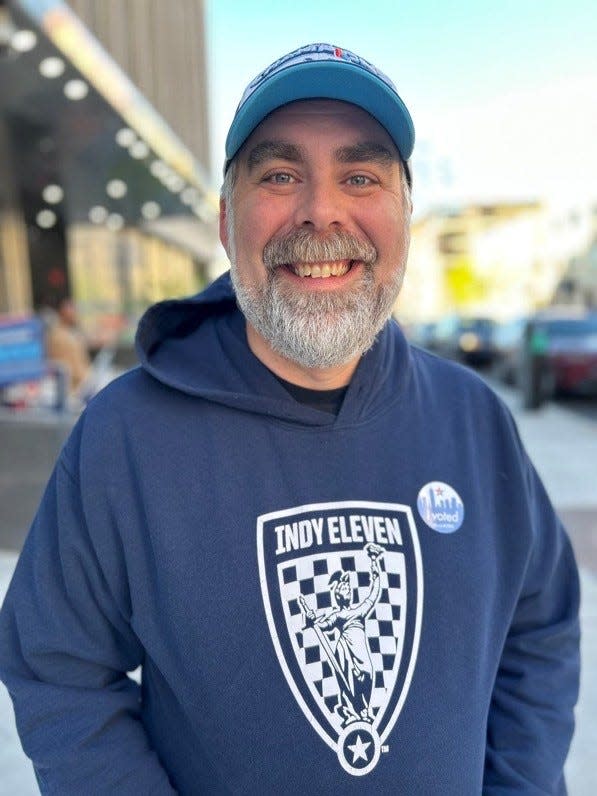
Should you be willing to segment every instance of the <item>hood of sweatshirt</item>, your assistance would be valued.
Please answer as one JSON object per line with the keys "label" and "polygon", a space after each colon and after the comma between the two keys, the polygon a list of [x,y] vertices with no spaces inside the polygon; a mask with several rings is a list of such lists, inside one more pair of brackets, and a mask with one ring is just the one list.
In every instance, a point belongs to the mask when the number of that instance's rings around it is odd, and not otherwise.
{"label": "hood of sweatshirt", "polygon": [[386,323],[371,349],[362,356],[348,389],[340,411],[337,416],[304,405],[292,398],[275,376],[251,351],[247,344],[245,320],[237,305],[230,276],[227,272],[199,294],[189,298],[161,302],[149,308],[141,320],[136,337],[136,349],[143,369],[164,385],[202,399],[289,422],[310,425],[342,425],[360,423],[389,408],[400,399],[411,373],[412,361],[409,346],[395,321]]}

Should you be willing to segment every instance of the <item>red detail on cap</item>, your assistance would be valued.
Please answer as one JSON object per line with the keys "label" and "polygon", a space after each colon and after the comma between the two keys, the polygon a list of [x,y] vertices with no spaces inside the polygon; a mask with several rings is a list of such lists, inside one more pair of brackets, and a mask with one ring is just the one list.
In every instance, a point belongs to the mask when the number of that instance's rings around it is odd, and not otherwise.
{"label": "red detail on cap", "polygon": [[343,52],[341,48],[335,48],[335,49],[334,53],[336,57],[340,58],[343,56]]}

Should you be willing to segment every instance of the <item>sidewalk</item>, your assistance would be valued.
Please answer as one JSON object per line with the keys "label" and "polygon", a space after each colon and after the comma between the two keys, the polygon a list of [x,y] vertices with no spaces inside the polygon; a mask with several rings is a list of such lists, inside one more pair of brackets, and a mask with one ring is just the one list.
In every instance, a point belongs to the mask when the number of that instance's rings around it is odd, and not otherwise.
{"label": "sidewalk", "polygon": [[581,508],[597,510],[597,422],[566,410],[550,402],[537,411],[526,411],[520,408],[520,397],[516,391],[499,387],[492,383],[493,388],[507,404],[517,423],[522,440],[542,479],[553,503],[559,511]]}
{"label": "sidewalk", "polygon": [[[31,764],[22,752],[15,728],[13,708],[8,694],[4,686],[0,683],[0,796],[37,796],[39,792]],[[2,603],[17,557],[15,553],[0,551],[0,604]]]}

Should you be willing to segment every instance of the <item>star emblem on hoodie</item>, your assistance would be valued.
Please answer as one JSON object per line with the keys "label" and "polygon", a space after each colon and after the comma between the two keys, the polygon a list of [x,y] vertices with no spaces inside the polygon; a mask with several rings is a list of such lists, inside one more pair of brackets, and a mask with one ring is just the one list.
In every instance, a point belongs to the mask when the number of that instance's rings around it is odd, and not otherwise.
{"label": "star emblem on hoodie", "polygon": [[352,761],[353,765],[359,760],[363,760],[368,763],[367,749],[371,746],[371,742],[364,742],[359,734],[354,744],[347,745],[347,748],[350,749],[353,755],[353,759]]}

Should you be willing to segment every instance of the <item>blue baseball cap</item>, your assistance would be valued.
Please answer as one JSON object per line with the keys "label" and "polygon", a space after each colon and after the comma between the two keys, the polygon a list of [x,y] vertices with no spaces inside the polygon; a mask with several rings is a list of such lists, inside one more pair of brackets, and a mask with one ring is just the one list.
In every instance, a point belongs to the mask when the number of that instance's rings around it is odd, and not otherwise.
{"label": "blue baseball cap", "polygon": [[226,139],[224,174],[232,160],[251,133],[271,112],[291,102],[308,99],[332,99],[351,103],[367,111],[385,128],[393,140],[405,165],[409,184],[411,177],[408,162],[413,151],[415,136],[413,123],[409,112],[391,80],[368,61],[345,49],[327,43],[316,43],[304,46],[283,56],[270,65],[249,83],[240,101]]}

